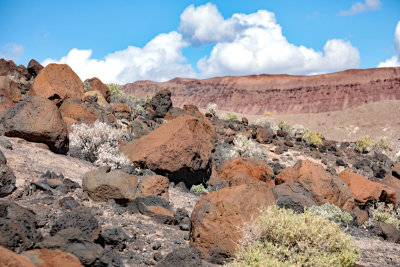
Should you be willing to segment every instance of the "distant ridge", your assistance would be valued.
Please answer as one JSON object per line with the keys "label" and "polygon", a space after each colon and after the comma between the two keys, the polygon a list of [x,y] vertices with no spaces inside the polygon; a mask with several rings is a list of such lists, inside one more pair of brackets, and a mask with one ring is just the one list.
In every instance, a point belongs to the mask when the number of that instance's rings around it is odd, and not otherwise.
{"label": "distant ridge", "polygon": [[216,77],[202,80],[181,78],[176,78],[166,82],[140,81],[123,85],[123,91],[139,96],[152,95],[159,90],[166,89],[171,89],[174,106],[182,106],[186,104],[194,104],[201,108],[205,108],[209,102],[215,102],[220,110],[226,110],[248,114],[262,114],[269,112],[281,114],[316,113],[341,110],[383,100],[400,100],[400,67],[394,68],[352,69],[334,73],[308,76],[292,75],[281,74],[277,75],[264,74],[260,75]]}

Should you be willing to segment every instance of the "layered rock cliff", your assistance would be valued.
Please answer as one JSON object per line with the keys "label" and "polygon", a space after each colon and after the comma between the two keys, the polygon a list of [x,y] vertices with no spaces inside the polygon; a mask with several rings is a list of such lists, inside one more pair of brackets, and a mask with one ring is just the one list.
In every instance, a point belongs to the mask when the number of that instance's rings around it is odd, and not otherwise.
{"label": "layered rock cliff", "polygon": [[218,105],[217,109],[249,114],[262,114],[269,112],[280,114],[315,113],[339,110],[355,107],[368,103],[384,100],[400,99],[400,67],[395,68],[355,69],[329,74],[306,76],[280,75],[258,75],[235,77],[229,76],[212,78],[203,80],[176,78],[167,82],[139,81],[124,85],[123,90],[128,93],[143,97],[148,94],[153,95],[161,89],[171,89],[174,106],[181,106],[185,104],[194,104],[201,108],[205,108],[209,102],[214,102]]}

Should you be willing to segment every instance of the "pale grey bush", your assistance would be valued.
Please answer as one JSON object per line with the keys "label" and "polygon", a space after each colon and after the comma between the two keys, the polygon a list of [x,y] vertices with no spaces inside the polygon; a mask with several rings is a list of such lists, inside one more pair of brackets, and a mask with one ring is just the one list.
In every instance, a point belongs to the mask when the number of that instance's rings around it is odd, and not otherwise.
{"label": "pale grey bush", "polygon": [[70,148],[77,149],[83,158],[92,162],[98,166],[103,166],[108,165],[113,169],[120,168],[121,166],[129,163],[128,158],[119,152],[119,146],[118,141],[122,134],[119,130],[114,128],[107,124],[99,121],[96,121],[93,125],[81,124],[76,124],[72,125],[72,131],[69,136],[70,142]]}

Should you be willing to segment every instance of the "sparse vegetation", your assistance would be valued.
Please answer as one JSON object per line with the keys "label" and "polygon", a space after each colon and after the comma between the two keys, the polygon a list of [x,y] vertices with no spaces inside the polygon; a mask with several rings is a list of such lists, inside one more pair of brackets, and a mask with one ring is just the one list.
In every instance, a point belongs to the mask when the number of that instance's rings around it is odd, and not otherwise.
{"label": "sparse vegetation", "polygon": [[261,149],[257,146],[256,142],[253,141],[248,139],[248,138],[241,135],[239,135],[235,137],[234,142],[233,140],[234,145],[233,149],[232,149],[230,158],[236,157],[255,158],[263,158],[264,154]]}
{"label": "sparse vegetation", "polygon": [[395,209],[393,205],[391,204],[387,204],[387,205],[383,202],[376,202],[374,206],[375,207],[370,208],[369,212],[371,216],[370,216],[368,221],[366,221],[364,225],[365,227],[374,225],[377,222],[383,222],[394,225],[397,229],[400,229],[400,208]]}
{"label": "sparse vegetation", "polygon": [[236,114],[231,113],[227,113],[226,116],[228,120],[234,121],[238,121],[238,118]]}
{"label": "sparse vegetation", "polygon": [[297,214],[290,210],[278,208],[277,206],[272,206],[262,210],[259,220],[245,225],[244,236],[236,255],[234,266],[353,266],[360,255],[359,250],[355,247],[351,238],[341,231],[339,225],[313,213],[307,210],[301,214]]}
{"label": "sparse vegetation", "polygon": [[353,218],[349,212],[343,211],[338,207],[335,205],[328,203],[326,203],[320,206],[313,206],[307,209],[311,212],[316,215],[323,216],[324,218],[331,219],[339,223],[341,223],[350,224],[353,220]]}
{"label": "sparse vegetation", "polygon": [[203,193],[209,193],[207,189],[202,185],[204,184],[201,184],[197,185],[193,185],[190,190],[190,192],[197,195]]}
{"label": "sparse vegetation", "polygon": [[278,125],[279,129],[285,131],[289,133],[292,131],[292,128],[290,124],[285,121],[281,120],[283,121],[280,121]]}
{"label": "sparse vegetation", "polygon": [[123,95],[122,86],[118,84],[114,83],[107,83],[109,84],[105,84],[110,91],[111,97],[112,98],[117,97],[121,97]]}
{"label": "sparse vegetation", "polygon": [[216,116],[217,112],[217,108],[218,108],[216,103],[209,103],[207,106],[207,112],[209,112],[212,116]]}
{"label": "sparse vegetation", "polygon": [[356,140],[356,151],[360,152],[361,153],[368,153],[375,149],[390,150],[391,147],[390,142],[383,138],[382,138],[377,141],[371,139],[368,135],[363,137]]}
{"label": "sparse vegetation", "polygon": [[271,124],[269,120],[266,118],[259,118],[253,122],[252,125],[257,125],[267,129],[270,129],[271,128]]}
{"label": "sparse vegetation", "polygon": [[96,165],[101,166],[109,165],[113,169],[119,168],[123,165],[128,163],[128,158],[119,152],[119,146],[118,141],[122,134],[116,129],[105,123],[97,121],[92,125],[82,124],[76,124],[72,125],[72,131],[69,136],[70,140],[70,147],[77,149],[83,158],[92,162]]}
{"label": "sparse vegetation", "polygon": [[306,130],[305,131],[301,138],[307,145],[317,147],[321,145],[322,145],[322,140],[323,136],[317,133]]}

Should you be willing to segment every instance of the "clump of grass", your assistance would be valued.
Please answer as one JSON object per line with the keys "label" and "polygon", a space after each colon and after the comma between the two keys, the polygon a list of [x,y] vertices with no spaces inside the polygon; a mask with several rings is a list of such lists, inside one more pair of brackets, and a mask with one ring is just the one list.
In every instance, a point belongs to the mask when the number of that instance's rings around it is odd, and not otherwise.
{"label": "clump of grass", "polygon": [[207,106],[206,110],[207,108],[207,110],[212,116],[216,116],[217,112],[217,108],[218,108],[216,103],[209,103]]}
{"label": "clump of grass", "polygon": [[333,220],[339,223],[342,223],[349,224],[353,222],[353,218],[349,212],[343,211],[338,207],[335,205],[328,203],[326,203],[320,206],[313,206],[307,209],[313,214],[325,217],[325,218]]}
{"label": "clump of grass", "polygon": [[322,140],[323,136],[320,134],[306,130],[303,134],[302,137],[302,139],[307,145],[317,147],[321,145],[322,145]]}
{"label": "clump of grass", "polygon": [[369,219],[364,223],[365,228],[366,227],[375,225],[376,222],[382,222],[394,225],[397,229],[400,229],[400,208],[395,209],[393,205],[394,204],[386,204],[383,202],[376,202],[373,208],[372,206],[369,211],[370,215]]}
{"label": "clump of grass", "polygon": [[190,192],[197,195],[203,193],[209,193],[209,191],[202,185],[204,184],[201,184],[197,185],[193,185],[190,190]]}
{"label": "clump of grass", "polygon": [[275,206],[271,206],[262,210],[258,222],[246,224],[245,229],[251,231],[244,232],[244,236],[241,246],[238,250],[233,264],[236,266],[353,266],[360,255],[360,251],[355,247],[351,238],[341,231],[339,225],[313,213],[307,210],[304,213],[298,214],[289,209],[285,209]]}
{"label": "clump of grass", "polygon": [[226,116],[228,120],[233,121],[238,121],[238,118],[236,114],[231,113],[227,113]]}
{"label": "clump of grass", "polygon": [[285,121],[281,120],[278,125],[279,129],[285,131],[289,133],[292,131],[292,126],[288,123]]}

